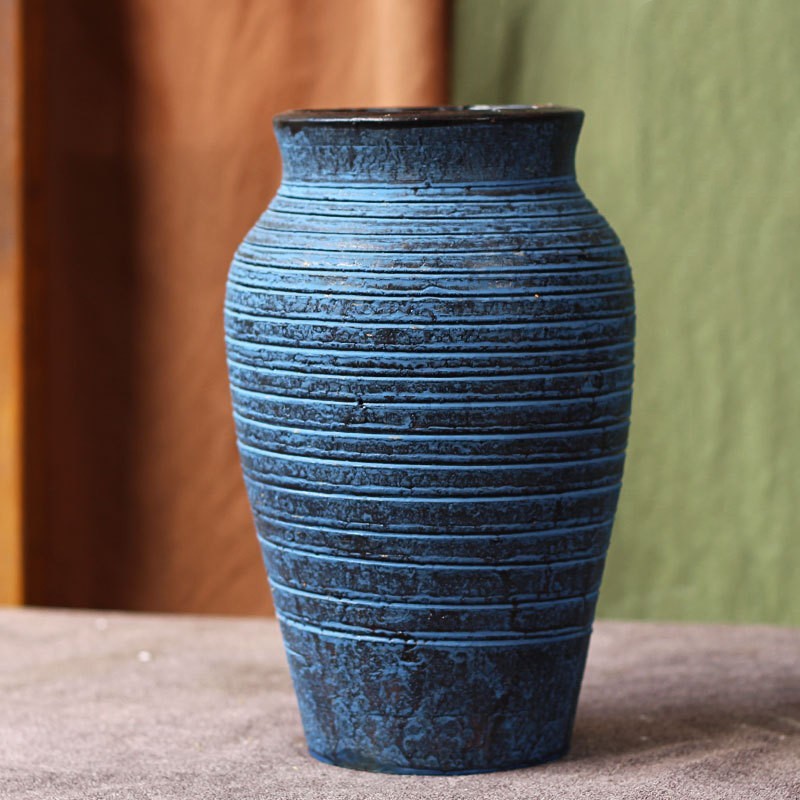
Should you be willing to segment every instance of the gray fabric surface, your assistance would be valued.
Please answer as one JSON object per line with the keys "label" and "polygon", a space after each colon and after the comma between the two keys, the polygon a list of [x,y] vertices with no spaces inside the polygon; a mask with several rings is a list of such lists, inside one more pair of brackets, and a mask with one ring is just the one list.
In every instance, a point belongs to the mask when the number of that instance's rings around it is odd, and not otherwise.
{"label": "gray fabric surface", "polygon": [[27,800],[146,798],[325,800],[562,799],[691,798],[800,798],[800,631],[773,628],[600,622],[596,627],[570,757],[552,765],[503,773],[457,777],[398,777],[348,771],[313,761],[306,752],[277,628],[274,621],[0,609],[0,797]]}

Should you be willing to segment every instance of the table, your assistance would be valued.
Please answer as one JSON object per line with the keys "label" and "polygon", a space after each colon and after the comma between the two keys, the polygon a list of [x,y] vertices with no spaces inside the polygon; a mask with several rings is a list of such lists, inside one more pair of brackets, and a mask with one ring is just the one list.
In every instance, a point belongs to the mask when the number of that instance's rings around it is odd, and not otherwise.
{"label": "table", "polygon": [[631,622],[601,622],[596,625],[571,752],[566,760],[545,766],[502,773],[454,777],[390,776],[351,771],[318,763],[307,755],[276,622],[271,620],[20,609],[0,610],[0,798],[12,800],[86,800],[120,798],[278,800],[531,800],[676,799],[800,798],[800,630],[759,627],[684,625]]}

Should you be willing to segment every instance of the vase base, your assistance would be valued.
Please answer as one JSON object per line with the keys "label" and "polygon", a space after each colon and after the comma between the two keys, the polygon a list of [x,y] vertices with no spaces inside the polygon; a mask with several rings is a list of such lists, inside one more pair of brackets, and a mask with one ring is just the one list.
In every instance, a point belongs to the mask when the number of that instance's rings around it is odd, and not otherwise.
{"label": "vase base", "polygon": [[542,757],[512,763],[480,768],[446,769],[417,768],[401,765],[370,763],[356,759],[350,760],[339,760],[328,757],[308,747],[309,754],[318,761],[335,767],[382,774],[444,776],[454,776],[509,771],[537,767],[556,761],[566,756],[569,750],[569,744],[560,750]]}

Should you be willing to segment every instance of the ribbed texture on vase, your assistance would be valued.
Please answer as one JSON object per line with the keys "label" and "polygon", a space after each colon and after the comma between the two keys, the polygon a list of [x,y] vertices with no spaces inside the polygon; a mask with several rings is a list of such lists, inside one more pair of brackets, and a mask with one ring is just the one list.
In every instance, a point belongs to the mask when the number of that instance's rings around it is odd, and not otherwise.
{"label": "ribbed texture on vase", "polygon": [[[621,479],[631,400],[634,311],[630,271],[620,242],[569,175],[467,184],[313,180],[288,180],[237,252],[230,274],[226,313],[230,376],[242,462],[311,749],[322,759],[360,768],[404,772],[469,772],[535,763],[557,757],[566,749]],[[455,157],[444,139],[427,156],[432,164]],[[302,157],[284,140],[285,159]]]}

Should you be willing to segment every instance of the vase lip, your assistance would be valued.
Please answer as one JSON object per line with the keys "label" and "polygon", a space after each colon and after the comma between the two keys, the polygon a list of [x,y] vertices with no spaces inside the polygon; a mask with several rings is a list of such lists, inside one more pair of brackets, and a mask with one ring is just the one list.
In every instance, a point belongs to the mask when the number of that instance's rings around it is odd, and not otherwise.
{"label": "vase lip", "polygon": [[363,125],[386,127],[431,126],[454,125],[477,122],[482,123],[493,123],[511,121],[527,122],[557,118],[583,118],[583,110],[572,107],[549,104],[535,105],[478,105],[410,107],[380,107],[289,110],[278,114],[273,118],[276,128],[316,125],[350,126]]}

